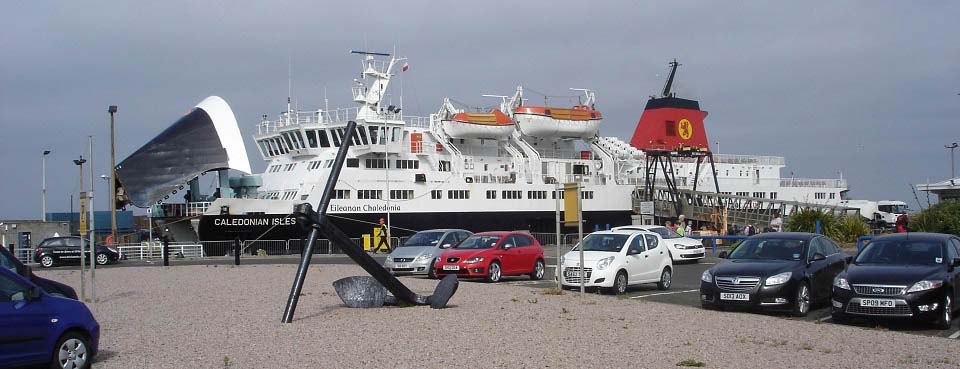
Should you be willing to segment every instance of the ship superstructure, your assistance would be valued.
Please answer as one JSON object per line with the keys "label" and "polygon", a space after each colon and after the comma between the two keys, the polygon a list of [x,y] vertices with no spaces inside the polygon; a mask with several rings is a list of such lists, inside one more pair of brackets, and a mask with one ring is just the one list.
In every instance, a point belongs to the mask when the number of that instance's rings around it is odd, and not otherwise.
{"label": "ship superstructure", "polygon": [[[553,231],[558,183],[581,182],[586,229],[627,224],[633,209],[631,200],[645,180],[645,153],[615,137],[599,136],[602,119],[593,90],[578,89],[584,96],[573,106],[534,106],[525,104],[523,86],[511,96],[501,96],[500,107],[475,112],[446,98],[437,112],[427,117],[405,116],[401,105],[389,103],[388,87],[405,60],[388,54],[362,52],[362,78],[356,80],[351,92],[356,107],[341,109],[288,110],[275,119],[263,118],[254,135],[258,151],[267,163],[256,198],[218,198],[199,221],[199,235],[202,240],[231,239],[231,228],[251,222],[237,219],[266,219],[264,228],[247,237],[274,239],[299,238],[294,226],[281,218],[290,213],[295,203],[318,203],[348,120],[356,120],[357,128],[328,213],[351,234],[369,233],[372,224],[385,217],[399,231],[443,227],[480,231],[496,229],[529,229],[535,231]],[[837,205],[847,188],[844,180],[781,178],[784,157],[714,154],[717,181],[722,191],[737,195]],[[672,164],[678,188],[693,188],[693,177],[700,181],[700,189],[713,189],[714,174],[704,165],[697,176],[695,161],[679,158]]]}

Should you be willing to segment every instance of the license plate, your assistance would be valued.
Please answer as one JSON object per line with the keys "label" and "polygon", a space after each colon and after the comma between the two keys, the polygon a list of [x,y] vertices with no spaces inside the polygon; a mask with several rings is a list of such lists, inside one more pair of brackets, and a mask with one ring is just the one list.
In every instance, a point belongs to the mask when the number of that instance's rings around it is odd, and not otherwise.
{"label": "license plate", "polygon": [[749,301],[749,294],[741,293],[721,293],[720,295],[720,299],[722,300],[745,301]]}
{"label": "license plate", "polygon": [[445,270],[450,270],[455,271],[460,270],[460,267],[457,265],[444,265],[442,269]]}
{"label": "license plate", "polygon": [[580,273],[579,274],[579,270],[569,270],[571,271],[567,271],[567,276],[570,277],[579,277]]}
{"label": "license plate", "polygon": [[890,308],[894,308],[896,304],[895,305],[895,300],[881,299],[861,299],[860,304],[863,307],[873,307]]}
{"label": "license plate", "polygon": [[395,268],[408,268],[411,266],[408,264],[397,264],[396,263]]}

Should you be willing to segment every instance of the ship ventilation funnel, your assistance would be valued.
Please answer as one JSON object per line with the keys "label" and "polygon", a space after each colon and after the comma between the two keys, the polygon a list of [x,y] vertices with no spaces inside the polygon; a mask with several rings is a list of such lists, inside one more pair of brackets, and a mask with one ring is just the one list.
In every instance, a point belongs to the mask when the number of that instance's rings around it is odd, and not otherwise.
{"label": "ship ventilation funnel", "polygon": [[243,140],[235,117],[229,105],[221,97],[211,96],[202,101],[193,109],[124,160],[117,166],[118,188],[117,195],[118,205],[132,204],[139,207],[146,207],[162,199],[184,183],[208,171],[223,169],[233,169],[249,174],[251,170]]}

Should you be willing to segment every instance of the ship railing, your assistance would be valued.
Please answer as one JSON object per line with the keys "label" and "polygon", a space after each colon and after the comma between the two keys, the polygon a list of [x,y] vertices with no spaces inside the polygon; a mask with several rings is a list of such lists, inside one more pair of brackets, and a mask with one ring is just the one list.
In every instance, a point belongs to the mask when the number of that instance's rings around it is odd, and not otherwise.
{"label": "ship railing", "polygon": [[844,179],[820,179],[798,178],[782,178],[780,181],[780,187],[803,187],[826,188],[847,188],[847,181]]}
{"label": "ship railing", "polygon": [[[132,260],[161,259],[163,251],[163,244],[159,241],[132,244],[128,243],[122,244],[118,244],[115,246],[122,260]],[[173,259],[180,258],[203,258],[203,249],[201,243],[189,242],[170,242],[168,246],[169,258]]]}
{"label": "ship railing", "polygon": [[[188,258],[192,259],[234,256],[235,241],[231,240],[217,241],[183,242],[170,242],[168,252],[171,260]],[[287,240],[246,240],[241,243],[240,250],[242,256],[298,255],[302,253],[306,241],[298,239],[289,239]],[[163,259],[163,242],[156,240],[152,242],[128,243],[118,244],[114,246],[118,251],[122,260],[148,260]],[[314,254],[342,254],[341,249],[327,239],[318,239],[314,249]],[[355,246],[368,249],[370,241],[366,241],[362,238],[350,238]],[[391,245],[399,245],[407,239],[407,237],[391,237]],[[31,259],[27,251],[32,253],[32,249],[23,249],[23,255],[16,255],[26,262]]]}
{"label": "ship railing", "polygon": [[[774,166],[785,166],[785,158],[778,156],[743,155],[727,154],[714,154],[714,163],[735,164],[771,165]],[[684,163],[691,163],[696,161],[696,158],[679,157],[671,159],[675,162]]]}
{"label": "ship railing", "polygon": [[359,112],[360,107],[351,107],[349,108],[340,108],[328,110],[303,110],[291,112],[282,112],[277,119],[272,120],[268,119],[262,120],[258,125],[258,134],[270,134],[291,127],[297,127],[301,125],[318,125],[342,123],[344,124],[350,120],[355,119]]}
{"label": "ship railing", "polygon": [[203,215],[212,203],[213,202],[189,202],[187,203],[172,203],[154,204],[149,209],[151,217],[159,218],[170,217],[193,217]]}
{"label": "ship railing", "polygon": [[536,149],[540,154],[541,158],[548,159],[582,159],[580,151],[572,150],[564,150],[542,149]]}

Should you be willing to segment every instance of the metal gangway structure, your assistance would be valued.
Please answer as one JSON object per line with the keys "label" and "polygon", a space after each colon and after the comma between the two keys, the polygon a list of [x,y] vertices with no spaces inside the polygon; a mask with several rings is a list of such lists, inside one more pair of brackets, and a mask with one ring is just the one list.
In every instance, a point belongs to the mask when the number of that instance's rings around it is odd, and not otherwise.
{"label": "metal gangway structure", "polygon": [[[675,218],[682,214],[688,219],[717,225],[721,230],[733,225],[743,227],[749,224],[763,228],[768,224],[774,214],[781,214],[785,223],[793,215],[804,209],[820,210],[837,216],[858,214],[856,208],[814,203],[742,196],[712,192],[703,192],[686,189],[671,188],[666,186],[655,186],[652,195],[654,203],[654,216],[661,219],[668,218]],[[638,186],[634,193],[633,206],[637,213],[644,198],[648,198],[644,186]]]}

